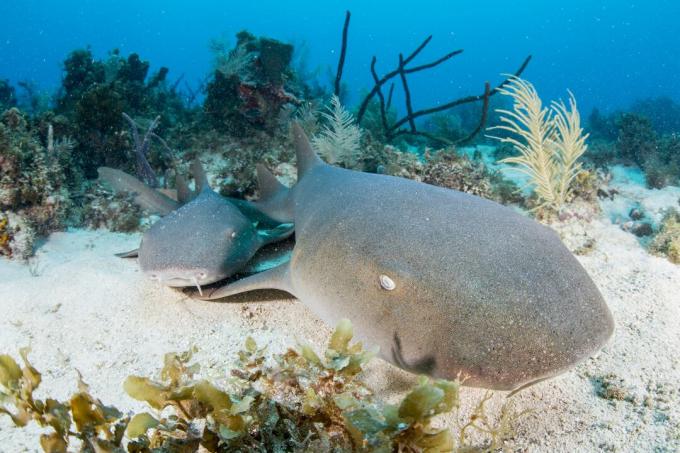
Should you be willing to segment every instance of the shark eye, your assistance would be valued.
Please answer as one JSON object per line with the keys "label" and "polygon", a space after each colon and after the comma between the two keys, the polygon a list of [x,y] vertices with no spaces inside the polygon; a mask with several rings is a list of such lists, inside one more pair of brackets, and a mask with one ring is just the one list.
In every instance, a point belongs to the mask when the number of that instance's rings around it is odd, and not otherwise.
{"label": "shark eye", "polygon": [[229,229],[231,230],[227,230],[226,234],[229,238],[233,239],[236,238],[237,235],[236,231]]}
{"label": "shark eye", "polygon": [[395,289],[396,285],[394,281],[389,277],[387,275],[381,274],[379,277],[379,282],[381,287],[387,291],[391,291]]}

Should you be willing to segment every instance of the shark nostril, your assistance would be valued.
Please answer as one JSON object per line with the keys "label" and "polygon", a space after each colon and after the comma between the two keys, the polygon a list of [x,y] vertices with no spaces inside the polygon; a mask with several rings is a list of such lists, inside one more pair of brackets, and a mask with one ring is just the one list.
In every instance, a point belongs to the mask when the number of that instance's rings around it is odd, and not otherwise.
{"label": "shark nostril", "polygon": [[199,272],[197,276],[198,278],[198,279],[202,280],[206,278],[207,276],[208,275],[204,272],[200,272],[200,274]]}

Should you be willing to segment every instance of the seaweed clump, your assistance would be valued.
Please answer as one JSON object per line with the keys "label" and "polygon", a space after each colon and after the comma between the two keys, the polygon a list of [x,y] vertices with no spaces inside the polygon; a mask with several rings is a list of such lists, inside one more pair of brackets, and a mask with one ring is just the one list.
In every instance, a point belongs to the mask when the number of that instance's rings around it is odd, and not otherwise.
{"label": "seaweed clump", "polygon": [[[493,451],[502,447],[506,439],[512,435],[512,425],[523,413],[516,411],[511,403],[505,403],[497,417],[488,416],[485,406],[491,393],[481,399],[468,417],[457,417],[460,424],[457,437],[448,429],[435,427],[433,420],[438,415],[458,411],[460,407],[460,381],[431,380],[424,378],[396,405],[382,403],[375,398],[359,376],[365,364],[373,355],[357,343],[351,345],[352,325],[346,320],[341,322],[331,337],[325,354],[321,357],[305,344],[274,357],[274,365],[268,365],[264,353],[266,348],[259,348],[252,338],[248,338],[231,375],[217,382],[195,377],[200,370],[199,365],[190,363],[193,351],[177,354],[166,354],[159,380],[133,375],[125,380],[124,389],[131,397],[147,403],[153,411],[126,415],[116,408],[107,406],[91,395],[87,386],[79,376],[77,392],[66,403],[50,398],[39,400],[32,395],[41,383],[41,375],[28,361],[26,348],[20,351],[23,368],[9,355],[0,355],[1,413],[7,414],[18,427],[25,426],[32,420],[51,431],[40,436],[40,443],[44,451],[56,453],[67,452],[74,440],[79,441],[83,452],[127,452],[132,453],[195,452],[201,449],[212,452],[243,451],[344,451],[400,452]],[[469,445],[469,435],[473,432],[485,436],[487,440],[480,445]]]}

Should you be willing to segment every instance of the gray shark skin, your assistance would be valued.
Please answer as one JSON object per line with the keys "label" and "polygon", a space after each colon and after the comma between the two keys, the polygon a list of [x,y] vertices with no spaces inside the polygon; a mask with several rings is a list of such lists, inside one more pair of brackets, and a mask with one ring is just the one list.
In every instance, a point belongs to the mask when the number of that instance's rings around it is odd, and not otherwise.
{"label": "gray shark skin", "polygon": [[157,280],[164,285],[173,287],[196,286],[201,292],[201,287],[229,277],[243,268],[262,246],[286,238],[293,233],[292,224],[286,224],[267,230],[258,229],[234,204],[210,189],[201,166],[196,162],[191,166],[198,186],[196,192],[191,192],[182,178],[178,179],[178,197],[182,205],[173,209],[169,202],[159,203],[159,193],[140,182],[129,184],[128,179],[137,180],[131,176],[119,171],[105,168],[100,169],[100,177],[107,181],[116,178],[111,184],[120,189],[133,189],[138,200],[154,200],[153,204],[145,205],[151,209],[160,206],[167,209],[164,216],[150,227],[143,235],[139,249],[118,255],[122,257],[138,256],[140,267],[143,273],[153,280]]}
{"label": "gray shark skin", "polygon": [[601,349],[613,333],[613,317],[593,281],[552,230],[499,204],[467,194],[396,177],[363,173],[327,166],[316,156],[302,130],[296,124],[293,131],[297,149],[299,181],[291,190],[290,217],[296,228],[296,242],[289,262],[211,291],[201,299],[216,299],[251,290],[269,288],[287,291],[298,298],[324,321],[333,326],[342,318],[351,319],[357,337],[369,345],[379,345],[382,358],[404,369],[446,379],[465,377],[464,385],[503,390],[516,390],[566,371]]}

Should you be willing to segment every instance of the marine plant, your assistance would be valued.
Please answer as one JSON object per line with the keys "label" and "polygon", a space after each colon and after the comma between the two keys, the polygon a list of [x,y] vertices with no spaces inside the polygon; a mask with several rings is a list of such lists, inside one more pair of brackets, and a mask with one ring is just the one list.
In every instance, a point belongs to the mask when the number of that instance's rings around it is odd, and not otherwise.
{"label": "marine plant", "polygon": [[501,130],[511,135],[503,137],[492,137],[504,143],[511,143],[521,155],[502,159],[500,162],[515,165],[515,170],[527,176],[539,200],[538,209],[559,210],[568,200],[572,183],[581,170],[579,159],[587,149],[586,139],[588,135],[583,132],[575,98],[570,91],[569,96],[569,107],[563,101],[553,102],[549,108],[544,106],[534,86],[529,82],[520,78],[511,76],[508,84],[500,89],[501,93],[512,98],[514,102],[513,110],[499,109],[501,125],[490,128],[490,130]]}
{"label": "marine plant", "polygon": [[[17,427],[23,427],[32,421],[48,430],[40,436],[40,444],[44,451],[52,453],[71,451],[78,443],[82,452],[128,452],[133,453],[258,451],[413,452],[478,452],[498,450],[513,433],[513,423],[526,412],[517,411],[511,401],[505,403],[498,414],[489,415],[486,405],[492,395],[488,392],[466,417],[460,414],[460,381],[431,380],[424,378],[397,404],[387,404],[378,399],[361,379],[361,371],[373,354],[364,350],[360,343],[352,343],[352,326],[344,319],[330,338],[326,352],[320,357],[310,346],[302,345],[267,360],[266,347],[260,348],[252,338],[247,338],[233,370],[224,378],[213,381],[198,377],[200,366],[191,362],[193,351],[166,354],[159,379],[131,375],[124,382],[124,390],[133,398],[147,403],[150,411],[126,414],[94,397],[82,377],[78,376],[77,392],[66,402],[51,398],[39,399],[34,394],[42,382],[42,375],[28,360],[28,349],[19,350],[23,366],[8,355],[0,355],[0,414],[8,415]],[[459,423],[457,436],[450,429],[435,427],[434,418],[452,411]]]}
{"label": "marine plant", "polygon": [[338,96],[333,95],[326,112],[321,113],[326,122],[319,133],[312,140],[316,150],[325,158],[328,163],[335,164],[340,164],[347,168],[353,167],[356,163],[360,149],[361,131],[357,126],[351,113],[346,110],[342,105]]}

